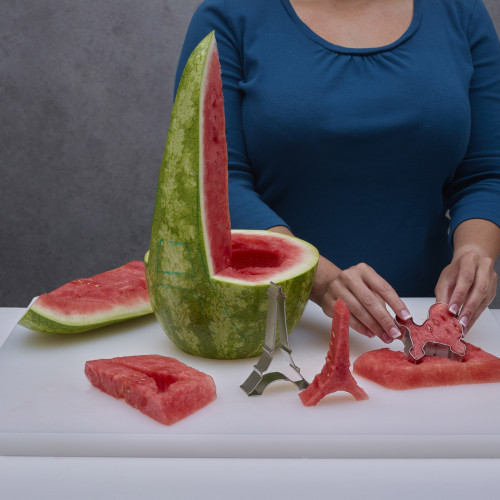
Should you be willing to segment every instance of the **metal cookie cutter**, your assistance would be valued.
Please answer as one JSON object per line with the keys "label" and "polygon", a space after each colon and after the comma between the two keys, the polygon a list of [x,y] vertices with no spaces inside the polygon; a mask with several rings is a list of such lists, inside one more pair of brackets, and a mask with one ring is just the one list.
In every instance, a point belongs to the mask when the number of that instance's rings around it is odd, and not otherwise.
{"label": "metal cookie cutter", "polygon": [[[449,344],[436,341],[429,339],[424,342],[420,342],[421,346],[421,353],[415,354],[412,351],[414,344],[410,330],[407,326],[399,322],[397,315],[395,321],[397,325],[403,333],[401,339],[404,344],[404,352],[407,357],[412,359],[415,363],[421,361],[424,356],[431,356],[447,358],[456,361],[462,361],[465,354],[466,348],[464,344],[460,341],[464,338],[463,326],[461,326],[461,332],[459,338],[452,339]],[[417,327],[422,327],[431,318],[430,313],[427,319],[422,325],[414,325]]]}
{"label": "metal cookie cutter", "polygon": [[[288,343],[288,337],[285,310],[285,296],[280,286],[270,281],[270,286],[267,292],[268,296],[268,306],[265,338],[265,342],[262,355],[249,376],[240,387],[250,396],[260,396],[269,384],[278,380],[282,380],[291,382],[297,386],[301,390],[306,388],[309,384],[302,376],[299,369],[295,364],[291,356],[291,350]],[[300,379],[292,380],[287,376],[279,372],[266,372],[272,362],[275,351],[278,346],[285,355],[290,366]],[[277,325],[279,332],[279,345],[276,344],[276,329]]]}

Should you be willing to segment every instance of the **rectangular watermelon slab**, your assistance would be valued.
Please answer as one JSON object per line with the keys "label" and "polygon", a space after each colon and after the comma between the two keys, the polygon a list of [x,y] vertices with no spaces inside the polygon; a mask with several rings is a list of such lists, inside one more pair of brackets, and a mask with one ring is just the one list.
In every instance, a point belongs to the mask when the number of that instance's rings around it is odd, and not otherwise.
{"label": "rectangular watermelon slab", "polygon": [[355,374],[360,375],[390,389],[402,390],[419,388],[471,384],[479,384],[500,382],[500,358],[493,355],[469,343],[465,342],[467,349],[466,353],[461,362],[445,358],[424,356],[419,364],[412,363],[402,352],[386,349],[378,349],[363,354],[354,362],[353,369]]}
{"label": "rectangular watermelon slab", "polygon": [[87,361],[85,365],[85,374],[93,385],[110,395],[118,399],[123,398],[128,404],[161,423],[167,425],[171,425],[183,419],[197,411],[216,399],[216,388],[212,377],[193,368],[173,358],[157,355],[138,355],[118,358]]}

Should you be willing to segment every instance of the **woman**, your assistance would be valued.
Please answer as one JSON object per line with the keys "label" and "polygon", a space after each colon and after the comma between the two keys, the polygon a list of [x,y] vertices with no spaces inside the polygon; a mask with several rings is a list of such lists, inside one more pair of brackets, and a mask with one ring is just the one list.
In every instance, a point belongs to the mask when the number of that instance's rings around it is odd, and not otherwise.
{"label": "woman", "polygon": [[206,0],[196,12],[188,30],[178,68],[177,83],[190,52],[209,31],[215,30],[222,70],[229,160],[229,194],[232,228],[271,229],[297,236],[313,243],[322,253],[311,297],[329,315],[336,297],[343,297],[351,312],[351,326],[364,335],[377,336],[388,343],[400,334],[385,304],[402,317],[411,316],[400,296],[434,296],[458,315],[464,327],[470,327],[495,296],[497,278],[493,266],[500,250],[500,43],[482,0]]}

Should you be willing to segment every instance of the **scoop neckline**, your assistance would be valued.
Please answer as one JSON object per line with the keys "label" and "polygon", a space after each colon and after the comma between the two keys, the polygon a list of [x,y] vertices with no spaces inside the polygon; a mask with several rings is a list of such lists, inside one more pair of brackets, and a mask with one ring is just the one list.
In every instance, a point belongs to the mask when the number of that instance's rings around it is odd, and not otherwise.
{"label": "scoop neckline", "polygon": [[289,0],[280,0],[287,13],[296,26],[309,38],[331,51],[343,54],[358,55],[366,55],[379,53],[389,51],[397,47],[414,35],[420,24],[422,9],[421,0],[413,0],[413,16],[410,24],[404,33],[394,41],[389,44],[377,47],[357,48],[337,45],[324,39],[309,27],[298,15]]}

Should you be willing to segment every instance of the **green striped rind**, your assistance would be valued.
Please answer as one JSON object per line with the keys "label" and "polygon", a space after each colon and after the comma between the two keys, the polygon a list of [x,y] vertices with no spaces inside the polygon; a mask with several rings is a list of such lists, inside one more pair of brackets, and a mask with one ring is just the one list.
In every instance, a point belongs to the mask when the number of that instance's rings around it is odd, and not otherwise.
{"label": "green striped rind", "polygon": [[[179,84],[172,112],[169,130],[158,182],[150,245],[146,261],[146,277],[151,304],[159,322],[173,341],[177,344],[177,322],[181,322],[185,331],[196,330],[195,326],[206,307],[211,307],[205,298],[212,296],[202,228],[199,190],[200,176],[200,137],[203,82],[210,51],[215,49],[215,39],[213,31],[203,39],[188,59]],[[180,346],[189,353],[188,338]]]}
{"label": "green striped rind", "polygon": [[[209,277],[200,206],[200,160],[202,95],[206,64],[216,44],[213,31],[195,49],[188,60],[178,87],[159,179],[149,252],[146,256],[146,278],[153,311],[169,338],[181,349],[188,353],[204,357],[222,359],[234,359],[250,357],[260,354],[264,340],[269,282],[258,284],[244,282],[235,283],[220,277]],[[318,251],[307,243],[294,239],[306,248],[309,256],[303,270],[293,276],[284,276],[277,284],[281,285],[286,296],[287,321],[290,332],[299,320],[309,296],[318,260]]]}
{"label": "green striped rind", "polygon": [[[168,136],[159,176],[149,253],[150,259],[156,263],[155,269],[147,269],[146,276],[150,278],[154,275],[153,282],[166,282],[170,287],[183,286],[186,279],[197,279],[200,273],[208,277],[208,270],[200,217],[199,175],[200,147],[200,109],[203,77],[208,56],[215,40],[212,32],[198,46],[189,58],[179,84],[172,112]],[[149,295],[155,311],[155,295]]]}
{"label": "green striped rind", "polygon": [[47,312],[34,310],[34,305],[28,310],[18,323],[22,326],[41,333],[58,334],[70,334],[84,332],[95,329],[152,313],[151,307],[148,304],[138,309],[130,310],[128,314],[122,314],[116,315],[110,314],[103,321],[91,322],[83,322],[79,324],[75,324],[69,323],[65,317],[55,318],[57,317],[48,317]]}

